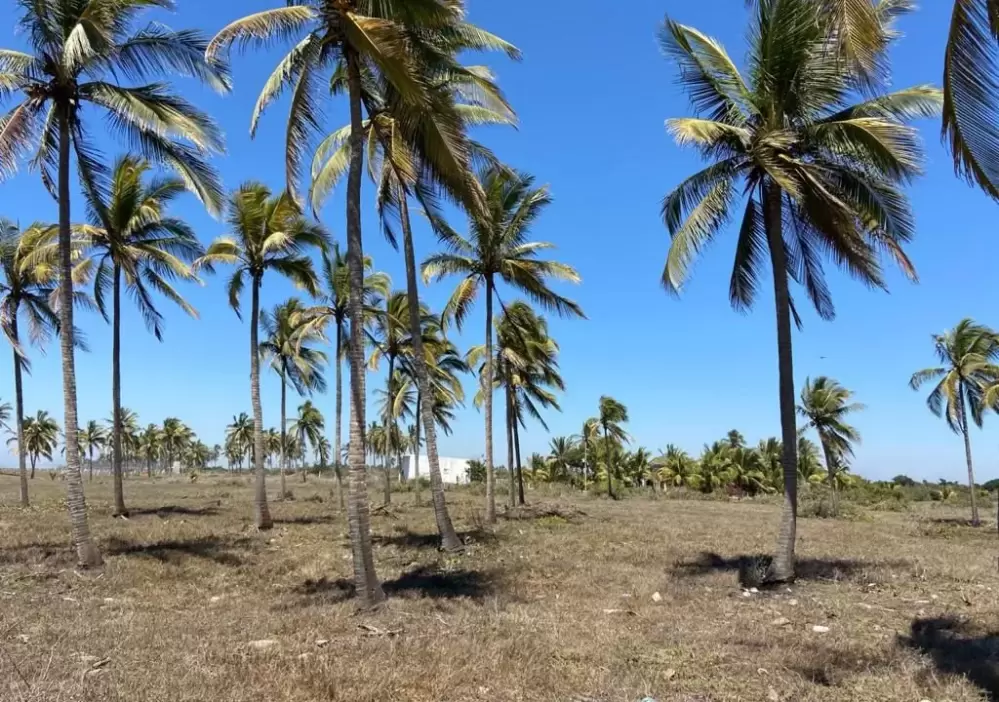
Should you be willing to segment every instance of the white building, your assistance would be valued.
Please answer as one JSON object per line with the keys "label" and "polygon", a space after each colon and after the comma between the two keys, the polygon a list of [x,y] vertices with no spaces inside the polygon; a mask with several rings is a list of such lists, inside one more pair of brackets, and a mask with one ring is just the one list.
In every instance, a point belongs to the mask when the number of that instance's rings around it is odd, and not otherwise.
{"label": "white building", "polygon": [[[468,459],[440,456],[439,461],[442,479],[445,484],[468,484]],[[420,454],[417,464],[415,455],[407,455],[402,457],[402,472],[407,481],[416,477],[429,478],[430,467],[428,457]]]}

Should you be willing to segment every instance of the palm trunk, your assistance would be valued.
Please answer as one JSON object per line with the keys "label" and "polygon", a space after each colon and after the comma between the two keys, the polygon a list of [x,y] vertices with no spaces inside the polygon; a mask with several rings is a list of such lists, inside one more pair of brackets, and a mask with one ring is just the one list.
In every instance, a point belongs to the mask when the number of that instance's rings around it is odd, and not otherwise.
{"label": "palm trunk", "polygon": [[72,253],[69,172],[70,168],[70,107],[65,105],[58,117],[60,134],[58,183],[59,195],[59,245],[60,267],[59,289],[60,297],[59,314],[64,403],[64,425],[67,479],[67,502],[73,541],[80,565],[84,567],[97,567],[103,564],[101,554],[90,536],[81,470],[78,439],[78,422],[74,346]]}
{"label": "palm trunk", "polygon": [[833,515],[838,515],[839,507],[838,493],[835,476],[836,474],[836,466],[833,459],[833,454],[825,437],[820,434],[820,442],[822,447],[827,469],[827,480],[831,491],[832,509]]}
{"label": "palm trunk", "polygon": [[583,445],[584,451],[583,473],[582,488],[585,493],[587,487],[587,483],[589,464],[588,440],[585,434],[585,426],[584,429]]}
{"label": "palm trunk", "polygon": [[390,354],[388,365],[387,396],[388,412],[384,418],[386,438],[384,469],[384,504],[391,504],[391,481],[390,476],[391,472],[389,456],[391,455],[392,442],[395,435],[395,418],[390,416],[391,411],[395,357]]}
{"label": "palm trunk", "polygon": [[346,53],[351,130],[350,141],[351,147],[346,198],[347,222],[347,257],[349,284],[350,354],[350,396],[348,529],[352,548],[354,577],[357,595],[363,607],[372,607],[383,601],[385,597],[375,569],[370,531],[370,521],[365,468],[365,365],[363,300],[364,290],[364,264],[360,206],[364,140],[361,100],[361,80],[358,56],[349,49]]}
{"label": "palm trunk", "polygon": [[[413,477],[415,481],[414,500],[416,505],[421,505],[421,487],[419,469],[419,462],[421,443],[422,394],[418,388],[417,393],[417,409],[414,420],[415,424],[413,454]],[[422,354],[422,340],[419,342],[414,342],[414,348],[419,344]],[[444,505],[445,514],[448,518],[447,524],[450,524],[450,518]]]}
{"label": "palm trunk", "polygon": [[775,557],[768,578],[773,581],[782,582],[793,579],[795,572],[795,559],[797,500],[797,433],[796,428],[790,302],[787,277],[787,267],[782,230],[782,193],[779,187],[772,185],[764,188],[764,225],[766,230],[774,280],[777,332],[780,414],[782,434],[782,462],[784,482],[784,501]]}
{"label": "palm trunk", "polygon": [[515,414],[513,421],[513,427],[514,448],[516,463],[517,488],[518,502],[521,506],[526,504],[525,499],[523,475],[519,435],[519,425],[518,418]]}
{"label": "palm trunk", "polygon": [[[152,460],[148,458],[146,460],[146,470],[147,478],[152,478]],[[231,465],[230,468],[231,471]],[[92,460],[91,463],[92,465]]]}
{"label": "palm trunk", "polygon": [[344,492],[343,487],[341,441],[342,411],[342,348],[343,338],[341,319],[335,319],[336,328],[335,369],[336,380],[335,397],[335,444],[334,467],[337,490],[339,510],[344,511]]}
{"label": "palm trunk", "polygon": [[250,334],[251,374],[251,402],[254,422],[253,453],[255,476],[255,523],[258,530],[270,530],[273,524],[269,511],[266,492],[266,477],[264,459],[263,421],[260,394],[260,376],[258,342],[260,277],[254,276],[252,281]]}
{"label": "palm trunk", "polygon": [[15,346],[13,353],[15,389],[15,403],[19,477],[20,493],[20,503],[23,508],[30,505],[28,489],[28,478],[24,445],[24,420],[22,370],[22,364],[23,360],[18,353],[19,341],[17,325],[17,310],[15,309],[11,318],[11,336]]}
{"label": "palm trunk", "polygon": [[513,406],[512,393],[508,384],[504,384],[504,394],[506,407],[505,418],[505,423],[507,446],[507,466],[509,477],[509,506],[512,508],[516,506],[516,476],[514,458],[513,423]]}
{"label": "palm trunk", "polygon": [[128,512],[124,503],[122,467],[123,456],[122,451],[122,430],[120,376],[120,305],[121,271],[120,266],[116,263],[113,269],[113,303],[112,316],[113,338],[112,361],[112,390],[113,412],[112,442],[113,450],[112,466],[113,478],[114,506],[112,517],[127,516]]}
{"label": "palm trunk", "polygon": [[32,454],[30,457],[30,479],[34,479],[35,475],[37,456],[37,454]]}
{"label": "palm trunk", "polygon": [[93,453],[92,447],[89,454],[89,481],[92,481],[93,477],[94,464]]}
{"label": "palm trunk", "polygon": [[413,346],[414,366],[418,391],[418,404],[416,422],[416,445],[414,449],[414,474],[417,480],[416,501],[420,500],[419,470],[421,418],[425,431],[429,468],[430,485],[435,519],[443,550],[450,552],[462,551],[463,546],[456,533],[447,508],[440,465],[433,409],[434,396],[431,388],[422,339],[422,329],[419,310],[420,306],[414,245],[405,189],[400,189],[400,216],[403,236],[410,328]]}
{"label": "palm trunk", "polygon": [[283,500],[287,494],[286,485],[286,447],[287,443],[286,428],[287,423],[286,418],[286,382],[285,380],[286,374],[283,360],[280,376],[281,386],[281,445],[280,452],[280,481],[281,499]]}
{"label": "palm trunk", "polygon": [[610,439],[606,424],[604,425],[605,451],[605,461],[607,472],[608,496],[612,499],[616,499],[613,489],[613,473],[611,457],[611,448]]}
{"label": "palm trunk", "polygon": [[496,522],[495,487],[495,480],[493,460],[493,315],[493,281],[491,276],[487,276],[485,293],[486,301],[486,345],[485,376],[483,380],[483,392],[485,396],[485,425],[486,429],[485,438],[486,478],[486,522],[492,524]]}
{"label": "palm trunk", "polygon": [[961,424],[965,450],[971,506],[972,518],[972,525],[976,527],[980,526],[980,521],[978,508],[971,449],[969,429],[967,418],[966,401],[966,393],[962,382],[959,393],[959,397],[961,412]]}

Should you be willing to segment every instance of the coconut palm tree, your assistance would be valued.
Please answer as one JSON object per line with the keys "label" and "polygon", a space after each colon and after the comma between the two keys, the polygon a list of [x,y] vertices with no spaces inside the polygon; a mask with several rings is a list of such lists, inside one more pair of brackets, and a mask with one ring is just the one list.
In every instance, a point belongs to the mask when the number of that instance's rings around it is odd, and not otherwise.
{"label": "coconut palm tree", "polygon": [[578,443],[583,452],[583,462],[582,466],[583,472],[582,488],[585,492],[587,488],[587,480],[590,474],[594,473],[591,466],[590,457],[595,455],[595,451],[596,441],[599,436],[599,425],[595,418],[588,418],[584,423],[580,434],[574,435],[570,438]]}
{"label": "coconut palm tree", "polygon": [[[320,410],[309,400],[298,407],[298,414],[291,426],[292,433],[296,435],[299,443],[303,448],[307,445],[311,447],[317,459],[325,428],[325,420]],[[302,473],[302,481],[305,482],[306,477],[304,467]]]}
{"label": "coconut palm tree", "polygon": [[41,456],[51,461],[58,443],[60,428],[57,422],[45,411],[38,411],[35,416],[23,418],[23,440],[19,443],[16,436],[8,439],[8,445],[14,446],[17,451],[23,451],[30,461],[30,478],[34,478],[37,462]]}
{"label": "coconut palm tree", "polygon": [[860,442],[860,433],[846,421],[848,415],[864,409],[864,404],[849,402],[854,394],[830,377],[820,376],[813,381],[807,377],[801,393],[801,401],[797,409],[799,415],[808,422],[801,430],[815,429],[824,453],[829,485],[833,495],[833,512],[838,513],[837,476],[845,465],[844,461],[854,453],[853,445]]}
{"label": "coconut palm tree", "polygon": [[748,59],[748,82],[719,43],[699,31],[667,19],[660,36],[663,48],[675,61],[698,118],[669,119],[668,126],[680,145],[694,145],[711,164],[678,185],[663,201],[662,213],[672,241],[661,279],[668,292],[677,293],[684,284],[696,254],[717,235],[734,212],[739,192],[746,195],[729,294],[734,307],[746,310],[754,303],[767,257],[773,277],[777,323],[779,387],[785,497],[776,555],[768,578],[776,582],[793,578],[797,504],[796,429],[791,329],[792,308],[788,278],[800,283],[822,319],[833,318],[834,308],[822,266],[822,252],[869,286],[885,287],[879,254],[892,258],[909,278],[916,273],[902,249],[913,233],[912,209],[900,187],[919,174],[923,154],[915,130],[905,124],[913,118],[937,115],[942,97],[936,88],[922,86],[863,99],[853,92],[861,77],[841,56],[835,19],[814,0],[759,0],[755,5]]}
{"label": "coconut palm tree", "polygon": [[[151,3],[146,0],[18,0],[20,30],[28,39],[31,53],[11,50],[0,51],[0,83],[4,86],[1,97],[23,97],[2,119],[0,134],[0,174],[11,175],[21,156],[34,149],[32,164],[40,171],[43,182],[59,203],[60,320],[66,432],[67,490],[74,542],[81,564],[90,568],[101,564],[100,554],[90,538],[80,470],[74,350],[70,177],[70,152],[75,152],[77,169],[85,192],[96,193],[103,189],[107,169],[89,136],[83,116],[83,106],[105,113],[114,131],[144,156],[175,170],[210,210],[217,211],[221,203],[221,187],[205,156],[222,150],[222,135],[210,118],[168,89],[161,79],[170,74],[193,76],[220,90],[228,90],[228,76],[218,64],[204,60],[205,43],[196,31],[175,32],[160,23],[135,30],[139,15],[152,4],[171,8],[170,0]],[[129,87],[122,82],[141,82],[153,77],[157,82]]]}
{"label": "coconut palm tree", "polygon": [[691,477],[696,474],[697,467],[696,462],[687,452],[672,444],[668,444],[662,455],[652,460],[652,466],[659,466],[658,479],[665,484],[674,487],[679,487],[690,484]]}
{"label": "coconut palm tree", "polygon": [[[273,312],[263,311],[260,317],[260,324],[265,336],[259,347],[263,359],[279,375],[281,382],[281,419],[280,432],[283,449],[287,430],[286,405],[286,393],[288,384],[301,396],[315,392],[326,392],[326,382],[322,370],[327,360],[326,354],[312,346],[321,340],[321,334],[313,327],[308,324],[305,309],[297,298],[292,298],[274,307]],[[280,470],[282,500],[286,493],[287,458],[282,450]]]}
{"label": "coconut palm tree", "polygon": [[933,336],[935,351],[942,365],[925,369],[913,374],[909,386],[916,390],[927,382],[937,382],[927,399],[927,406],[936,416],[942,416],[953,431],[963,435],[971,500],[972,522],[975,526],[980,525],[969,432],[969,417],[977,426],[982,427],[984,411],[999,399],[999,392],[989,390],[999,382],[999,337],[992,329],[967,318],[962,320],[951,330]]}
{"label": "coconut palm tree", "polygon": [[[26,322],[29,340],[37,344],[45,343],[58,328],[58,319],[49,302],[55,290],[58,261],[58,230],[54,225],[34,224],[22,231],[10,220],[0,218],[0,326],[13,351],[15,402],[14,411],[17,442],[23,444],[24,402],[22,372],[30,373],[30,362],[21,339],[20,322]],[[18,452],[21,506],[29,506],[28,479],[25,453]]]}
{"label": "coconut palm tree", "polygon": [[[86,192],[92,222],[85,229],[93,265],[94,299],[101,313],[112,325],[112,392],[113,414],[111,438],[114,500],[114,516],[127,516],[122,483],[122,463],[123,457],[121,415],[121,305],[122,283],[135,302],[148,328],[161,341],[163,318],[153,302],[153,293],[159,293],[193,317],[198,314],[172,285],[175,280],[196,280],[189,265],[204,251],[192,229],[182,220],[167,215],[169,204],[188,189],[185,181],[179,177],[148,179],[152,166],[148,161],[133,155],[124,155],[114,165],[107,193],[97,189]],[[112,295],[110,316],[106,303],[108,292]]]}
{"label": "coconut palm tree", "polygon": [[822,466],[819,457],[819,451],[817,446],[810,440],[806,437],[802,436],[798,438],[798,478],[801,483],[813,483],[822,478]]}
{"label": "coconut palm tree", "polygon": [[[227,449],[231,455],[237,458],[240,470],[243,457],[251,453],[254,443],[254,431],[253,422],[247,413],[243,412],[233,418],[233,422],[227,426],[225,436]],[[278,442],[281,435],[275,432]]]}
{"label": "coconut palm tree", "polygon": [[574,469],[578,466],[578,456],[579,448],[571,437],[560,436],[551,438],[547,460],[549,467],[550,475],[553,480],[565,480],[570,478]]}
{"label": "coconut palm tree", "polygon": [[615,456],[612,444],[620,445],[629,442],[629,437],[621,425],[628,422],[628,412],[625,406],[610,396],[601,396],[599,403],[599,412],[597,422],[603,432],[603,443],[605,455],[607,474],[608,494],[612,499],[616,499],[613,486],[613,477],[616,467],[613,463]]}
{"label": "coconut palm tree", "polygon": [[152,478],[152,465],[161,458],[163,442],[162,437],[162,432],[157,425],[150,423],[146,427],[139,438],[138,455],[145,460],[147,477]]}
{"label": "coconut palm tree", "polygon": [[173,470],[174,462],[182,456],[194,433],[178,418],[167,417],[163,422],[160,438],[163,457],[166,463],[164,471],[169,472]]}
{"label": "coconut palm tree", "polygon": [[540,252],[553,248],[550,243],[527,241],[531,225],[552,201],[547,187],[535,188],[533,177],[494,164],[479,175],[485,197],[483,214],[470,220],[471,237],[467,239],[456,232],[440,216],[432,219],[435,231],[446,250],[430,257],[423,263],[423,277],[427,281],[456,276],[462,277],[445,308],[443,317],[461,328],[480,292],[484,289],[485,307],[485,335],[484,370],[481,387],[489,389],[485,394],[485,457],[487,472],[486,501],[486,520],[491,523],[496,519],[494,489],[492,424],[493,420],[493,303],[498,298],[497,283],[502,281],[546,310],[562,316],[584,316],[579,305],[549,288],[549,280],[579,282],[580,278],[572,267],[562,263],[538,258]]}
{"label": "coconut palm tree", "polygon": [[[330,325],[334,326],[336,371],[335,375],[334,466],[339,494],[343,496],[341,461],[342,452],[341,439],[342,415],[342,366],[346,353],[346,341],[350,338],[349,315],[349,305],[350,287],[347,260],[335,242],[330,248],[322,252],[321,272],[322,286],[317,305],[308,309],[304,316],[313,330],[325,331]],[[366,311],[366,325],[372,319],[381,299],[388,295],[391,285],[389,277],[383,272],[370,272],[373,267],[372,258],[365,257],[362,287],[362,309]]]}
{"label": "coconut palm tree", "polygon": [[85,426],[79,429],[79,441],[80,449],[89,460],[89,480],[93,480],[94,454],[95,450],[99,451],[103,449],[107,444],[108,437],[107,432],[101,424],[94,420],[90,420]]}
{"label": "coconut palm tree", "polygon": [[254,458],[256,477],[255,500],[255,521],[258,529],[267,530],[273,526],[267,503],[263,443],[264,426],[260,398],[259,347],[258,340],[260,307],[259,295],[265,273],[269,270],[286,278],[313,297],[318,293],[318,282],[308,253],[311,248],[322,250],[328,245],[328,237],[321,225],[308,221],[288,193],[273,196],[264,184],[247,182],[231,195],[227,219],[232,233],[215,240],[195,265],[211,272],[216,264],[236,267],[227,285],[229,304],[241,319],[240,300],[243,289],[248,280],[251,290],[250,339],[250,391],[254,422]]}

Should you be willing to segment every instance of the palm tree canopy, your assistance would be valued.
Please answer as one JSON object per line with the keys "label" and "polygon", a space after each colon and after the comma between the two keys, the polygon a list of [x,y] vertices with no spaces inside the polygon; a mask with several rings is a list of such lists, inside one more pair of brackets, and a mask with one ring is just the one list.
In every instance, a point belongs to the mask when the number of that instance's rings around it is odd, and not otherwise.
{"label": "palm tree canopy", "polygon": [[628,422],[628,412],[626,407],[620,402],[609,396],[602,396],[599,401],[599,425],[603,427],[608,437],[620,443],[625,443],[629,441],[629,436],[620,425]]}
{"label": "palm tree canopy", "polygon": [[853,445],[861,441],[860,433],[846,421],[848,415],[866,409],[862,403],[849,402],[854,394],[830,377],[820,376],[814,379],[807,378],[801,392],[800,403],[797,408],[798,414],[808,421],[799,431],[814,428],[824,443],[832,452],[835,459],[853,455]]}
{"label": "palm tree canopy", "polygon": [[239,187],[230,197],[227,219],[231,233],[216,239],[194,265],[213,273],[215,265],[229,265],[236,268],[227,285],[230,306],[240,316],[240,296],[248,276],[257,284],[267,270],[276,271],[313,297],[318,293],[318,280],[311,261],[307,254],[310,248],[326,249],[330,239],[322,226],[306,219],[292,198],[286,192],[273,197],[268,187],[260,183],[248,182]]}
{"label": "palm tree canopy", "polygon": [[933,336],[934,347],[941,365],[919,371],[911,377],[910,386],[915,390],[927,382],[937,381],[927,400],[927,406],[935,415],[944,417],[952,430],[958,432],[965,428],[964,419],[968,411],[978,427],[982,424],[984,410],[999,401],[999,364],[999,338],[993,330],[966,318],[960,321],[952,330]]}
{"label": "palm tree canopy", "polygon": [[171,74],[194,77],[222,92],[229,90],[229,74],[221,64],[205,59],[206,41],[197,30],[175,31],[158,23],[135,29],[139,15],[151,6],[173,9],[173,0],[18,0],[20,29],[28,39],[31,53],[9,50],[0,50],[0,98],[19,97],[20,101],[0,119],[0,176],[12,175],[21,156],[33,151],[32,166],[40,170],[44,184],[55,197],[55,189],[60,115],[65,115],[84,191],[93,199],[105,200],[108,169],[82,125],[83,106],[105,113],[110,131],[124,139],[143,157],[171,168],[212,213],[220,211],[223,197],[219,180],[206,158],[222,151],[222,134],[210,117],[174,93],[162,82],[143,83]]}
{"label": "palm tree canopy", "polygon": [[[667,120],[667,127],[680,146],[693,145],[710,164],[678,185],[663,201],[662,215],[672,240],[661,280],[668,292],[677,293],[685,283],[695,257],[731,221],[739,193],[748,195],[740,223],[729,298],[737,309],[749,308],[756,298],[768,248],[764,195],[776,189],[781,195],[787,265],[786,275],[800,284],[822,319],[833,318],[835,311],[823,269],[823,254],[867,285],[884,288],[881,254],[895,261],[907,277],[915,279],[915,271],[903,249],[915,232],[909,201],[900,188],[921,172],[922,152],[917,132],[906,123],[914,118],[935,116],[941,107],[941,92],[931,86],[918,86],[853,102],[862,76],[843,59],[836,18],[818,0],[757,0],[754,7],[746,79],[718,41],[667,18],[659,38],[664,50],[675,61],[697,117]],[[888,42],[874,53],[881,56]]]}
{"label": "palm tree canopy", "polygon": [[79,228],[88,237],[93,266],[94,292],[94,299],[103,316],[108,319],[106,296],[113,283],[113,269],[117,267],[124,276],[124,281],[148,327],[158,339],[162,338],[162,316],[153,304],[151,292],[158,292],[194,318],[198,315],[171,284],[176,280],[197,280],[189,266],[204,251],[195,233],[183,220],[167,216],[166,210],[170,203],[185,191],[186,185],[181,178],[146,178],[152,168],[150,162],[132,155],[120,157],[114,166],[106,200],[101,200],[98,193],[87,192],[92,219],[91,226]]}
{"label": "palm tree canopy", "polygon": [[322,370],[327,361],[327,354],[313,346],[321,340],[321,336],[309,326],[305,308],[297,298],[292,298],[274,307],[273,312],[267,310],[261,311],[260,324],[264,335],[258,347],[262,358],[295,389],[299,395],[316,392],[326,392],[326,381]]}
{"label": "palm tree canopy", "polygon": [[489,280],[500,279],[525,295],[542,308],[562,316],[585,317],[578,304],[552,290],[548,285],[549,280],[580,282],[579,274],[569,265],[539,258],[539,253],[555,248],[551,243],[528,241],[530,227],[552,201],[547,187],[535,188],[533,177],[494,164],[479,174],[486,204],[483,216],[470,219],[471,237],[466,238],[456,232],[441,217],[432,217],[431,221],[445,251],[430,257],[423,263],[423,276],[426,281],[437,280],[454,275],[462,278],[448,302],[442,315],[446,322],[452,320],[461,328],[482,286]]}

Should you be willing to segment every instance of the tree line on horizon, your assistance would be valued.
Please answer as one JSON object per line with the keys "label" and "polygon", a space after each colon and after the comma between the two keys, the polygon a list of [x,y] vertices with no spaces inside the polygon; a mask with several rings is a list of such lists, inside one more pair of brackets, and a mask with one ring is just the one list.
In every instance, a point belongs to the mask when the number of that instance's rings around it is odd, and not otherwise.
{"label": "tree line on horizon", "polygon": [[[486,521],[496,521],[492,425],[495,388],[504,387],[508,443],[516,447],[519,418],[549,405],[555,381],[552,343],[526,338],[534,322],[504,302],[497,287],[511,287],[543,311],[582,318],[580,307],[551,288],[550,281],[579,281],[572,267],[540,257],[551,245],[528,240],[529,229],[552,198],[529,177],[507,166],[470,134],[479,125],[512,125],[517,118],[488,69],[461,62],[475,51],[498,51],[519,60],[517,47],[467,21],[461,0],[304,0],[237,19],[208,41],[199,32],[137,23],[150,3],[139,0],[18,0],[19,24],[30,51],[0,50],[0,96],[15,103],[0,120],[0,172],[9,177],[26,158],[58,203],[58,225],[33,224],[20,233],[9,257],[17,291],[4,311],[3,328],[15,349],[16,434],[23,439],[22,369],[27,358],[17,320],[23,313],[31,341],[58,333],[63,371],[68,508],[79,562],[97,567],[102,557],[90,536],[81,473],[76,391],[74,306],[89,304],[77,284],[92,285],[92,303],[113,325],[112,437],[116,508],[121,502],[120,300],[123,286],[158,337],[161,320],[151,297],[159,294],[193,314],[172,284],[226,269],[228,301],[238,315],[249,296],[249,354],[256,525],[271,528],[264,481],[265,437],[259,391],[262,280],[283,275],[308,296],[290,318],[297,338],[284,349],[299,351],[299,338],[335,336],[337,421],[340,427],[340,358],[348,363],[347,513],[357,595],[364,606],[384,599],[373,562],[365,470],[367,337],[371,326],[360,213],[364,167],[375,185],[381,230],[394,243],[401,234],[406,280],[401,327],[413,346],[407,358],[387,351],[386,407],[409,381],[427,447],[435,517],[445,550],[461,550],[447,511],[437,456],[437,396],[416,279],[459,281],[437,324],[464,326],[477,299],[485,301],[484,345],[474,355],[485,418]],[[905,186],[920,174],[923,154],[911,120],[940,115],[959,172],[999,199],[998,84],[990,19],[999,9],[994,0],[956,1],[942,91],[927,85],[886,93],[896,18],[914,9],[908,0],[753,0],[745,73],[709,35],[666,18],[659,37],[697,116],[667,121],[679,146],[694,146],[709,164],[667,194],[661,212],[672,240],[661,280],[668,292],[679,293],[695,257],[737,214],[740,221],[729,295],[736,309],[752,307],[769,263],[775,295],[784,507],[770,581],[793,579],[799,466],[791,324],[801,322],[788,283],[798,283],[823,320],[835,314],[822,263],[828,259],[871,287],[885,287],[881,260],[886,258],[915,280],[905,249],[915,230]],[[168,76],[190,76],[224,93],[232,90],[228,53],[266,46],[275,41],[294,44],[265,83],[251,117],[251,135],[266,109],[287,92],[286,187],[280,194],[250,180],[227,196],[208,159],[224,151],[223,136],[212,118],[172,91]],[[312,217],[338,184],[346,189],[346,253],[341,273],[322,290],[312,256],[321,253],[326,267],[333,248],[324,226]],[[230,232],[202,249],[190,227],[167,214],[168,203],[183,191],[194,193],[214,216],[224,216]],[[109,129],[133,150],[110,167],[93,143],[84,107],[107,116]],[[410,205],[425,213],[443,248],[417,268]],[[320,117],[324,99],[345,97],[351,123],[324,135]],[[607,441],[626,420],[626,409],[610,397],[602,399],[597,429]],[[87,207],[87,223],[74,224],[69,186],[73,160]],[[441,201],[455,203],[468,217],[468,235],[459,234],[444,218]],[[516,352],[503,347],[503,321],[512,325]],[[298,370],[277,361],[283,387]],[[318,137],[310,170],[304,162]]]}

